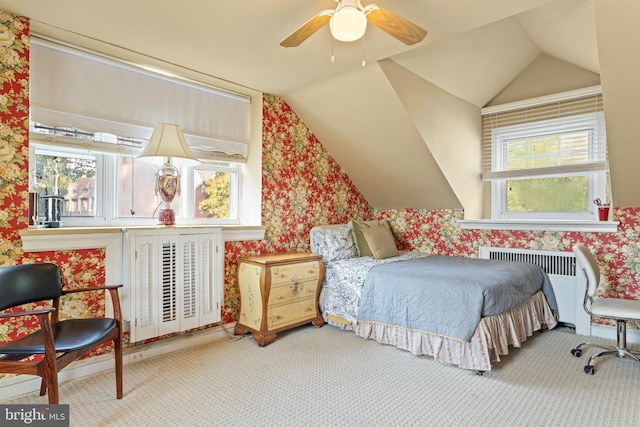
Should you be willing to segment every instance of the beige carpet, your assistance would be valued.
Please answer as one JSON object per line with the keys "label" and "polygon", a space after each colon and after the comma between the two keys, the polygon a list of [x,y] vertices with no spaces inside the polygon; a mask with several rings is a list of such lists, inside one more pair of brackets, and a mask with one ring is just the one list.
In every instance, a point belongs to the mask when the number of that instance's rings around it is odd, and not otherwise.
{"label": "beige carpet", "polygon": [[[61,403],[70,403],[71,426],[396,426],[631,426],[640,424],[640,364],[627,360],[609,359],[599,362],[594,377],[583,373],[589,351],[580,359],[572,357],[569,350],[585,338],[561,331],[538,332],[520,349],[516,349],[491,371],[482,376],[357,337],[329,326],[321,328],[306,326],[279,334],[275,342],[261,349],[250,337],[232,341],[224,340],[125,366],[124,399],[115,399],[114,375],[110,372],[62,384],[60,392]],[[2,403],[47,403],[46,398],[31,394]]]}

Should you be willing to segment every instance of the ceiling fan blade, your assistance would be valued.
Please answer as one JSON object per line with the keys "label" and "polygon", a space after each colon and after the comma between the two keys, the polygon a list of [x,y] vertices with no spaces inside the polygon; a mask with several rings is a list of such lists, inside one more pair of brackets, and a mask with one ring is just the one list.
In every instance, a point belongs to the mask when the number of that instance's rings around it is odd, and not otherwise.
{"label": "ceiling fan blade", "polygon": [[407,45],[412,45],[422,41],[427,34],[426,30],[411,22],[383,8],[376,5],[368,5],[362,10],[366,15],[368,22],[374,25],[400,41]]}
{"label": "ceiling fan blade", "polygon": [[298,46],[321,28],[328,23],[334,12],[332,9],[328,9],[321,12],[306,22],[286,38],[280,42],[280,45],[284,47],[294,47]]}

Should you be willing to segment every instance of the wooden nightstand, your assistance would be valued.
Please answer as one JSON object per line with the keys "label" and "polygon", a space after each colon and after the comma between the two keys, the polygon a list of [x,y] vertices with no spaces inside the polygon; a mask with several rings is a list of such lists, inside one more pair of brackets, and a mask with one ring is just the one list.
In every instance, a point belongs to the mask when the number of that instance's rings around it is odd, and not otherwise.
{"label": "wooden nightstand", "polygon": [[243,257],[239,259],[238,276],[237,274],[241,300],[239,318],[234,330],[237,335],[250,331],[260,346],[265,346],[274,341],[278,332],[312,322],[317,327],[323,326],[324,322],[319,310],[318,301],[324,275],[324,267],[321,256],[307,253],[285,253]]}

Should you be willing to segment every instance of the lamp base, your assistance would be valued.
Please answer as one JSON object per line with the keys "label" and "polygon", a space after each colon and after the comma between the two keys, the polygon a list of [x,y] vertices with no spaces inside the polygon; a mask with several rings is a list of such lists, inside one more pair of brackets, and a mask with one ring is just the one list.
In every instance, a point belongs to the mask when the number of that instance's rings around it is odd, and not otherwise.
{"label": "lamp base", "polygon": [[170,208],[164,208],[159,211],[158,220],[160,225],[174,225],[175,223],[175,212]]}

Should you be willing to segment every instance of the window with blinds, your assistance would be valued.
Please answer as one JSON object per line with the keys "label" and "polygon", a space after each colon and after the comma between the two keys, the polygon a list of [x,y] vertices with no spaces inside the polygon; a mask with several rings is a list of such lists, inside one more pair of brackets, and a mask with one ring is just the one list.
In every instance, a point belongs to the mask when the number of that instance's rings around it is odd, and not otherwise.
{"label": "window with blinds", "polygon": [[597,214],[591,201],[596,198],[606,199],[607,150],[602,97],[600,93],[588,93],[544,102],[539,100],[517,108],[494,107],[483,110],[482,159],[482,180],[492,181],[492,218],[563,218],[588,219]]}
{"label": "window with blinds", "polygon": [[576,99],[564,100],[518,109],[483,114],[482,154],[482,175],[484,180],[528,176],[541,176],[606,169],[606,143],[602,102],[602,96],[599,94]]}

